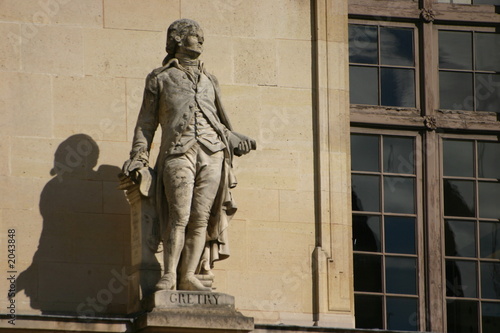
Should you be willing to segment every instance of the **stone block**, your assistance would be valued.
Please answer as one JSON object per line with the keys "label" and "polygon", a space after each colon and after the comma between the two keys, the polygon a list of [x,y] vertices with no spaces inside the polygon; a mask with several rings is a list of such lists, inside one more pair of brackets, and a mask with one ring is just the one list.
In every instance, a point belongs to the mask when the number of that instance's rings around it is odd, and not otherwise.
{"label": "stone block", "polygon": [[276,190],[265,190],[236,188],[233,192],[233,196],[237,202],[238,208],[237,216],[241,219],[252,219],[266,221],[279,221],[279,192]]}
{"label": "stone block", "polygon": [[8,195],[3,195],[0,204],[0,209],[30,209],[34,208],[34,204],[32,187],[33,181],[31,178],[14,177],[4,176],[0,176],[0,193],[8,193]]}
{"label": "stone block", "polygon": [[260,149],[258,137],[259,133],[259,123],[258,119],[262,118],[261,91],[264,88],[241,85],[226,85],[221,86],[222,94],[222,102],[230,118],[232,124],[235,131],[243,133],[257,140],[258,149]]}
{"label": "stone block", "polygon": [[106,181],[103,184],[103,207],[104,213],[111,214],[115,214],[128,215],[130,212],[130,206],[127,201],[123,192],[117,189],[119,182],[117,181],[114,182]]}
{"label": "stone block", "polygon": [[315,219],[314,210],[315,207],[314,202],[314,192],[294,191],[284,190],[280,190],[280,220],[287,222],[308,222],[312,223]]}
{"label": "stone block", "polygon": [[23,70],[27,72],[52,74],[59,75],[66,75],[83,76],[84,52],[82,30],[78,28],[51,26],[34,26],[37,30],[29,40],[23,41],[21,49],[22,50],[21,57]]}
{"label": "stone block", "polygon": [[84,31],[85,53],[85,74],[87,75],[138,78],[144,79],[154,68],[160,67],[162,61],[165,56],[165,32],[156,32],[109,29],[88,29]]}
{"label": "stone block", "polygon": [[0,35],[5,36],[0,41],[0,70],[5,71],[16,71],[20,70],[21,66],[21,41],[22,41],[20,33],[21,31],[19,24],[1,23],[0,26]]}
{"label": "stone block", "polygon": [[278,67],[278,86],[282,87],[305,88],[311,88],[312,84],[312,77],[311,66],[305,65],[311,63],[311,50],[312,44],[310,41],[292,40],[279,40],[277,43]]}
{"label": "stone block", "polygon": [[54,129],[55,135],[59,137],[66,137],[78,133],[85,133],[91,136],[95,140],[111,140],[122,141],[126,139],[125,93],[125,83],[124,79],[119,79],[92,77],[79,78],[71,77],[58,77],[54,79],[54,116],[55,120]]}
{"label": "stone block", "polygon": [[1,4],[2,9],[0,12],[0,20],[24,22],[30,25],[51,24],[59,24],[81,26],[102,26],[102,0],[80,0],[76,1],[60,0],[26,0],[22,1],[10,0],[3,0]]}
{"label": "stone block", "polygon": [[[26,74],[7,72],[0,72],[0,109],[5,110],[3,121],[0,125],[0,131],[2,135],[13,136],[31,136],[48,137],[52,136],[52,112],[51,79],[49,76],[36,74]],[[29,121],[20,121],[20,116],[24,119],[29,119]]]}
{"label": "stone block", "polygon": [[253,330],[253,318],[246,317],[235,311],[234,302],[234,297],[226,294],[210,292],[178,291],[160,291],[150,296],[146,301],[146,307],[153,311],[143,315],[138,318],[136,328],[144,332],[173,332],[186,331],[209,332],[248,332]]}
{"label": "stone block", "polygon": [[166,31],[170,23],[180,18],[180,0],[147,0],[138,2],[134,0],[104,0],[104,27],[106,28],[135,30]]}
{"label": "stone block", "polygon": [[54,169],[54,154],[58,145],[60,140],[28,137],[19,137],[15,139],[15,149],[11,149],[11,160],[12,172],[13,176],[28,177],[46,178],[51,176],[50,172],[53,167]]}
{"label": "stone block", "polygon": [[0,156],[2,156],[2,159],[0,159],[0,176],[9,176],[11,173],[11,137],[2,135],[1,137],[0,135]]}
{"label": "stone block", "polygon": [[234,44],[235,78],[235,83],[241,83],[255,85],[268,85],[273,86],[277,84],[276,63],[276,41],[269,39],[235,39]]}
{"label": "stone block", "polygon": [[204,51],[201,57],[205,64],[205,67],[209,73],[214,74],[217,78],[220,85],[226,84],[230,84],[234,82],[234,70],[233,41],[230,37],[210,35],[209,36],[205,36]]}

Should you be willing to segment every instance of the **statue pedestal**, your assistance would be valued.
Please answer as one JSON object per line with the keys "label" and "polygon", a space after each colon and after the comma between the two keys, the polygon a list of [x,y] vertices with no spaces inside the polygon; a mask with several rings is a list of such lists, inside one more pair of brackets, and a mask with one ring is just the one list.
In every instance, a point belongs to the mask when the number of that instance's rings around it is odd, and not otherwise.
{"label": "statue pedestal", "polygon": [[253,318],[247,317],[236,311],[234,305],[234,297],[223,293],[187,291],[160,291],[151,295],[144,300],[144,305],[149,312],[144,314],[137,319],[136,326],[137,331],[142,333],[183,332],[249,332],[254,329]]}

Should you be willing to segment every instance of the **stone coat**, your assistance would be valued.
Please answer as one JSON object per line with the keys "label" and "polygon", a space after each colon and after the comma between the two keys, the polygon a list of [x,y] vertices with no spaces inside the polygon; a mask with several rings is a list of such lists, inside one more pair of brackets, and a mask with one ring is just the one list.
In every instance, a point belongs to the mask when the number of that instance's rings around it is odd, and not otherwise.
{"label": "stone coat", "polygon": [[[145,150],[149,152],[155,131],[160,124],[162,131],[160,151],[155,167],[156,173],[156,184],[155,195],[157,211],[159,216],[160,230],[162,235],[168,219],[168,207],[163,185],[163,166],[166,157],[172,154],[183,154],[187,148],[180,143],[181,137],[196,109],[197,104],[225,145],[224,151],[225,157],[219,189],[212,210],[207,229],[207,244],[204,256],[212,266],[214,261],[224,259],[229,256],[229,249],[227,237],[227,225],[237,209],[231,197],[229,189],[236,186],[236,180],[232,173],[232,159],[233,155],[231,126],[220,102],[220,93],[218,83],[215,77],[205,71],[201,64],[202,74],[198,84],[191,80],[187,71],[179,65],[178,60],[173,58],[164,66],[154,70],[147,76],[142,105],[135,129],[131,157]],[[208,79],[209,82],[202,82]]]}

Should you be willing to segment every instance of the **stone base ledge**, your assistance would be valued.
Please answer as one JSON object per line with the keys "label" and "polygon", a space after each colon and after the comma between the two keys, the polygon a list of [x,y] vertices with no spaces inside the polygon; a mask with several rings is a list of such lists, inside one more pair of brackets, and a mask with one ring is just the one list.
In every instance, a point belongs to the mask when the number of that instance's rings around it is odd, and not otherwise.
{"label": "stone base ledge", "polygon": [[143,333],[155,332],[153,333],[172,332],[180,333],[197,332],[251,332],[254,328],[254,323],[253,318],[244,316],[235,310],[234,301],[234,297],[227,294],[212,292],[182,291],[159,291],[145,299],[143,305],[145,310],[151,311],[140,316],[136,321],[136,331]]}

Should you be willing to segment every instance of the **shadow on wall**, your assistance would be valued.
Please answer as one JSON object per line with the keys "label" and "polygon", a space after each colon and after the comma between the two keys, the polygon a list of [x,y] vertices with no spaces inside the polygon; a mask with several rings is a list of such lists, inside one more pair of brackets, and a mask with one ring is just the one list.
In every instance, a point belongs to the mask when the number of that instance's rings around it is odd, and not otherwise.
{"label": "shadow on wall", "polygon": [[126,269],[130,262],[130,236],[129,207],[123,192],[116,189],[118,184],[117,174],[121,171],[117,166],[103,165],[94,170],[97,165],[99,154],[99,147],[89,135],[78,134],[70,137],[61,143],[55,152],[53,168],[50,172],[54,177],[46,184],[41,194],[39,206],[43,221],[43,228],[38,247],[30,267],[19,275],[17,282],[17,292],[23,291],[30,298],[31,308],[39,309],[44,313],[75,313],[81,316],[92,316],[98,313],[128,313],[129,295],[134,295],[133,285],[128,278]]}

